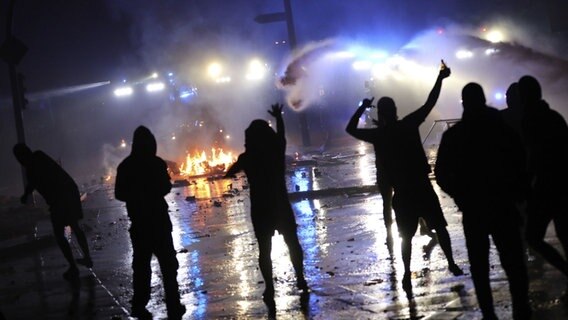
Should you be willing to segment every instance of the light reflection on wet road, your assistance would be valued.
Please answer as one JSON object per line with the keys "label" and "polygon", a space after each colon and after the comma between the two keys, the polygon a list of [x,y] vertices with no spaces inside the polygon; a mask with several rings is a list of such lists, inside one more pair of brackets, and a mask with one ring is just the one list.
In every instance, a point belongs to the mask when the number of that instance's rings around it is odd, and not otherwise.
{"label": "light reflection on wet road", "polygon": [[[381,211],[382,199],[377,193],[361,193],[319,198],[306,198],[292,203],[298,225],[298,233],[304,252],[306,278],[312,290],[307,303],[307,312],[302,310],[293,270],[283,238],[279,235],[274,236],[272,254],[275,280],[277,314],[279,319],[402,319],[419,318],[468,320],[481,318],[477,311],[470,276],[452,277],[440,247],[427,236],[416,235],[413,242],[412,263],[413,299],[408,299],[400,283],[403,272],[398,233],[394,225],[392,256],[386,244],[386,233]],[[195,180],[188,186],[173,189],[167,197],[174,230],[172,234],[179,264],[178,279],[183,302],[188,309],[184,319],[265,319],[268,313],[261,297],[264,287],[258,265],[257,245],[250,220],[248,192],[244,178],[228,180]],[[108,314],[123,314],[121,306],[128,308],[131,295],[131,251],[125,205],[112,199],[112,186],[108,185],[89,196],[85,206],[85,224],[95,260],[94,272],[120,306],[95,289],[89,289],[90,278],[83,279],[82,297],[90,299],[84,312],[94,312],[92,319],[108,319]],[[372,149],[358,145],[358,153],[334,154],[319,161],[318,175],[313,167],[290,167],[286,177],[289,192],[310,190],[369,185],[375,182],[374,160]],[[37,270],[19,285],[22,301],[32,301],[35,308],[46,314],[65,314],[65,309],[56,309],[52,306],[54,299],[64,299],[66,289],[56,285],[63,267],[60,254],[54,247],[11,262],[25,267],[13,269],[24,275],[31,270]],[[436,188],[445,213],[457,263],[469,273],[460,215],[451,201]],[[564,309],[558,298],[565,288],[541,280],[531,282],[531,293],[538,312]],[[491,250],[491,276],[498,316],[504,319],[509,318],[510,307],[505,274],[499,266],[498,256]],[[148,307],[156,319],[164,319],[166,313],[159,267],[155,258],[152,263],[152,299]],[[532,256],[531,279],[557,279],[560,273]],[[1,301],[17,301],[9,296]],[[10,270],[0,263],[0,270]]]}

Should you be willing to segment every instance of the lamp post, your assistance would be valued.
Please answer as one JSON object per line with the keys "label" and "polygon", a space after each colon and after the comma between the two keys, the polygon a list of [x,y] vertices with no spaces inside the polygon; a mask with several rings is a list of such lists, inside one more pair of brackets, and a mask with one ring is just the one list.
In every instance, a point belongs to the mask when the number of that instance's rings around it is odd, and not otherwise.
{"label": "lamp post", "polygon": [[[22,59],[27,51],[27,47],[19,40],[12,35],[12,24],[15,0],[11,0],[8,6],[6,22],[6,38],[0,49],[0,57],[9,65],[9,74],[11,87],[17,137],[17,143],[25,143],[25,135],[22,112],[25,106],[26,100],[24,95],[25,91],[23,84],[23,75],[17,72],[16,66]],[[26,183],[26,177],[25,170],[22,166],[22,173],[24,184]]]}
{"label": "lamp post", "polygon": [[[258,15],[254,20],[258,23],[262,24],[283,21],[285,21],[287,26],[288,40],[290,47],[292,51],[296,48],[297,44],[296,35],[294,26],[293,19],[291,4],[290,0],[284,0],[284,12],[280,12],[267,14]],[[308,126],[307,117],[305,111],[300,111],[298,115],[300,123],[300,127],[302,139],[303,146],[306,147],[311,146],[311,140]]]}

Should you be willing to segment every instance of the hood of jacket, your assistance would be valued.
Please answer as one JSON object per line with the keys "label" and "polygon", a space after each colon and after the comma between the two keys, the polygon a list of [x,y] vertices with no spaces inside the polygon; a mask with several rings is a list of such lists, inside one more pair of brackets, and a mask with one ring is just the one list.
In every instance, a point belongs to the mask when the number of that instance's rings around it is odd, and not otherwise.
{"label": "hood of jacket", "polygon": [[157,152],[157,144],[154,136],[149,129],[143,126],[139,126],[134,132],[133,140],[132,145],[131,155],[136,156],[155,156]]}

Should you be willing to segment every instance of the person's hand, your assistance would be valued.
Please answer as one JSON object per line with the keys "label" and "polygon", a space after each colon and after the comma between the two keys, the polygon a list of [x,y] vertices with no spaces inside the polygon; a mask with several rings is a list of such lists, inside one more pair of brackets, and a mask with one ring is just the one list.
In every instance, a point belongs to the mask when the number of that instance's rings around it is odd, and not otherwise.
{"label": "person's hand", "polygon": [[374,101],[374,97],[370,98],[372,99],[366,99],[368,98],[363,99],[363,100],[360,107],[363,108],[368,109],[366,108],[371,108],[372,106],[372,102]]}
{"label": "person's hand", "polygon": [[441,60],[441,69],[440,67],[439,77],[443,79],[449,77],[451,73],[451,69],[445,64],[444,60]]}
{"label": "person's hand", "polygon": [[272,115],[273,117],[278,118],[276,117],[281,117],[283,108],[285,106],[282,104],[276,103],[271,105],[271,110],[268,110],[268,113]]}
{"label": "person's hand", "polygon": [[21,196],[20,199],[21,204],[26,204],[27,202],[28,195],[26,194],[25,194]]}

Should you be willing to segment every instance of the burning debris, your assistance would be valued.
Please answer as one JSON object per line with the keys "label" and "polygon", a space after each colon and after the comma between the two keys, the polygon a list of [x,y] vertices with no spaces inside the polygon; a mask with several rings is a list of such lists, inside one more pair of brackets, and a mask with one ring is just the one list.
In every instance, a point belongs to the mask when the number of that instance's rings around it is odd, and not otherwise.
{"label": "burning debris", "polygon": [[232,152],[227,152],[220,148],[212,148],[210,153],[208,154],[204,151],[195,151],[193,154],[187,153],[186,157],[179,169],[180,175],[187,176],[199,176],[218,175],[223,174],[236,159]]}

